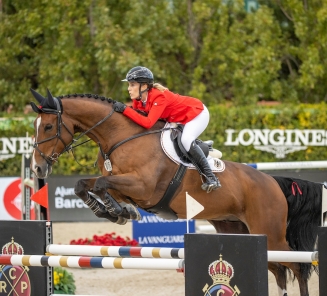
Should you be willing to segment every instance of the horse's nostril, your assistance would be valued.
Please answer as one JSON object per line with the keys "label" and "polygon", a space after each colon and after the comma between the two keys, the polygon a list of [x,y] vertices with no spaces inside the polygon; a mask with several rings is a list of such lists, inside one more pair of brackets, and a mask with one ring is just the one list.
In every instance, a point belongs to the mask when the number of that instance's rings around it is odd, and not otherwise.
{"label": "horse's nostril", "polygon": [[41,167],[39,166],[35,166],[36,171],[39,173],[41,172]]}

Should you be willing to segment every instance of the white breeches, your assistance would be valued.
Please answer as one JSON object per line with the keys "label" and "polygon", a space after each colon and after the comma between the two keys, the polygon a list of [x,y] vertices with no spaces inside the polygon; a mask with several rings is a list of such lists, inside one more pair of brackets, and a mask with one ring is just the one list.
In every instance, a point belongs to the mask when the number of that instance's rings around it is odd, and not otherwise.
{"label": "white breeches", "polygon": [[208,109],[204,105],[204,110],[197,116],[192,120],[189,122],[185,124],[181,139],[181,141],[186,151],[189,151],[191,144],[206,128],[209,122],[210,117]]}

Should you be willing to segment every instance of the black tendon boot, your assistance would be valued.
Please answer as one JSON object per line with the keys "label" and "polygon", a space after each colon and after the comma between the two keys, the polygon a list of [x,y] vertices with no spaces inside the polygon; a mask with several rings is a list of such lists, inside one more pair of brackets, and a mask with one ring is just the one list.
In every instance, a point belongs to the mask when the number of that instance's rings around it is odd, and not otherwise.
{"label": "black tendon boot", "polygon": [[199,146],[193,141],[190,148],[189,152],[188,152],[191,157],[192,161],[194,161],[201,171],[206,177],[206,182],[202,184],[201,188],[209,193],[211,191],[221,187],[220,181],[218,179],[213,173],[203,152]]}

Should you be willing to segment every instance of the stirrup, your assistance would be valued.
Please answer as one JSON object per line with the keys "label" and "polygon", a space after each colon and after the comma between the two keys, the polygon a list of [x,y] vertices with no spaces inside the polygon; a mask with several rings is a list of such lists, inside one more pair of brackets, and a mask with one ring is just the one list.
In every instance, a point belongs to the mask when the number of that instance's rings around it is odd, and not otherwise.
{"label": "stirrup", "polygon": [[201,186],[202,190],[207,191],[205,192],[209,193],[213,190],[215,190],[222,187],[221,186],[219,179],[218,181],[218,179],[214,181],[210,184],[211,183],[207,184],[209,183],[203,183]]}
{"label": "stirrup", "polygon": [[221,185],[219,184],[217,185],[213,184],[209,184],[206,183],[202,184],[201,188],[208,193],[221,187]]}

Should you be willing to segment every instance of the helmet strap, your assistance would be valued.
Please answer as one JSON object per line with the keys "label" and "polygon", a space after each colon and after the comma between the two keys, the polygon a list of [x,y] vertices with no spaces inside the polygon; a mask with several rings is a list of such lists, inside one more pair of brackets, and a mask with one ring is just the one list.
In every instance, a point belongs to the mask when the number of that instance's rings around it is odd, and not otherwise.
{"label": "helmet strap", "polygon": [[139,98],[138,98],[135,100],[140,101],[142,98],[142,94],[145,92],[150,90],[149,85],[145,90],[141,91],[142,84],[140,82],[139,91]]}

